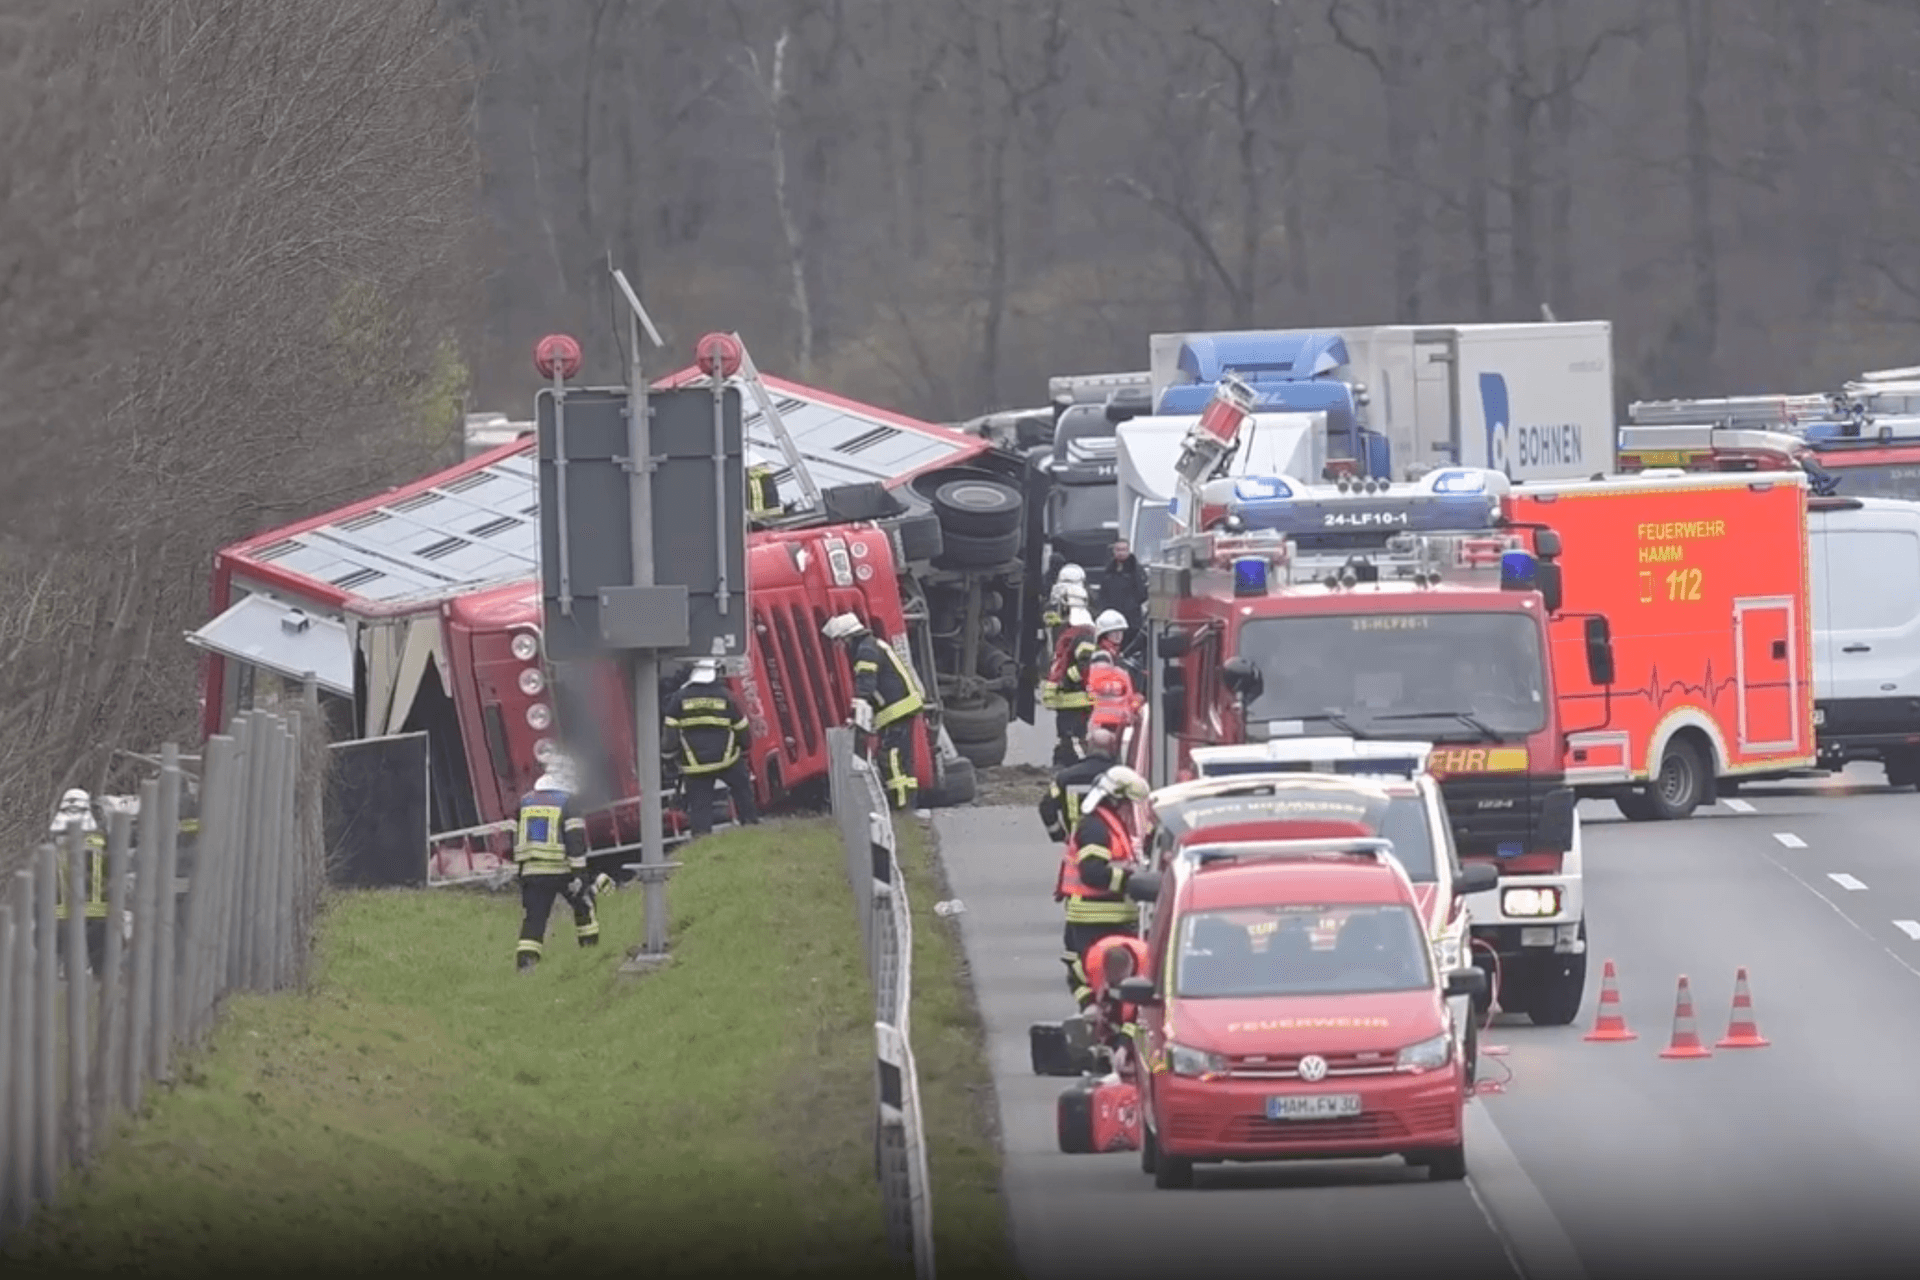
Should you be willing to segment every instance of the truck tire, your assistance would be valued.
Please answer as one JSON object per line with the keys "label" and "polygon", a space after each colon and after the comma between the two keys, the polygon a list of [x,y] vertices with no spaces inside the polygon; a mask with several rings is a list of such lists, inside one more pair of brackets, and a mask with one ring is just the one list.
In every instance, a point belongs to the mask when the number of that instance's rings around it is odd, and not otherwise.
{"label": "truck tire", "polygon": [[1006,532],[989,535],[965,534],[943,525],[942,533],[943,549],[937,560],[939,567],[954,569],[994,568],[1018,558],[1023,531],[1017,527]]}
{"label": "truck tire", "polygon": [[1690,738],[1676,734],[1666,743],[1657,774],[1650,780],[1646,793],[1656,820],[1676,820],[1689,817],[1703,801],[1712,787],[1708,764]]}
{"label": "truck tire", "polygon": [[977,778],[973,762],[962,755],[941,762],[941,777],[934,788],[920,793],[922,805],[928,809],[965,806],[972,803],[977,796]]}
{"label": "truck tire", "polygon": [[1900,790],[1920,785],[1920,753],[1910,749],[1888,752],[1883,763],[1889,787]]}
{"label": "truck tire", "polygon": [[1010,707],[1006,699],[998,694],[988,693],[977,706],[946,706],[943,712],[943,723],[957,748],[966,743],[990,742],[997,737],[1004,738],[1010,716]]}
{"label": "truck tire", "polygon": [[1622,788],[1613,795],[1614,802],[1623,816],[1630,821],[1641,822],[1657,820],[1657,814],[1650,799],[1644,791],[1636,788]]}
{"label": "truck tire", "polygon": [[991,768],[1004,763],[1009,747],[1007,730],[1003,727],[997,736],[991,739],[979,741],[955,742],[956,750],[977,768]]}
{"label": "truck tire", "polygon": [[932,561],[940,556],[944,549],[943,531],[939,519],[932,515],[919,515],[901,520],[897,527],[903,558],[910,562]]}
{"label": "truck tire", "polygon": [[1016,488],[992,480],[967,476],[940,484],[931,494],[931,503],[945,533],[984,539],[1021,531],[1024,497]]}
{"label": "truck tire", "polygon": [[1583,1001],[1586,982],[1587,956],[1583,953],[1563,960],[1556,956],[1548,959],[1531,975],[1525,993],[1525,1011],[1535,1026],[1568,1026],[1576,1020]]}

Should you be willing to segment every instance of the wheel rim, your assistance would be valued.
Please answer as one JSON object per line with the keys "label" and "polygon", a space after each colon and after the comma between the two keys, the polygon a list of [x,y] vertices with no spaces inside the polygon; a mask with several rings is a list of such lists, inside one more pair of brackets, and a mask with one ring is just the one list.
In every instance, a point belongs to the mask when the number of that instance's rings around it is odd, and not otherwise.
{"label": "wheel rim", "polygon": [[1677,807],[1683,804],[1692,794],[1694,783],[1692,762],[1684,755],[1676,752],[1664,761],[1660,776],[1660,792],[1662,800],[1669,806]]}
{"label": "wheel rim", "polygon": [[998,488],[977,482],[961,482],[947,489],[944,496],[952,505],[974,511],[987,511],[996,509],[1004,504],[1002,494]]}

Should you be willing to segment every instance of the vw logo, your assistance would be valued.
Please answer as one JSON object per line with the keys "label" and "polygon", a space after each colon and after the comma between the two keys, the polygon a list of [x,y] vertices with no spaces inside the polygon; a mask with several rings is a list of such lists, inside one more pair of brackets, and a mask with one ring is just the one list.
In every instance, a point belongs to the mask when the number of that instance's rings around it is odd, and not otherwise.
{"label": "vw logo", "polygon": [[1309,1083],[1317,1083],[1325,1079],[1328,1073],[1328,1064],[1324,1058],[1311,1054],[1302,1058],[1297,1068],[1299,1077]]}

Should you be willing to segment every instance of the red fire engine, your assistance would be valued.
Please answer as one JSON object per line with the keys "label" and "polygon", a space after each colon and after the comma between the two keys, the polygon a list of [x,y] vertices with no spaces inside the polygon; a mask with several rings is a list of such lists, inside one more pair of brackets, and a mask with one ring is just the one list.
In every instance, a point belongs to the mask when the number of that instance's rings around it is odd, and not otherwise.
{"label": "red fire engine", "polygon": [[[425,734],[431,880],[490,876],[502,868],[513,810],[566,727],[603,802],[589,822],[596,849],[637,841],[639,818],[627,675],[615,663],[548,665],[540,641],[538,482],[533,439],[521,439],[382,495],[243,540],[215,557],[212,621],[191,637],[205,651],[203,731],[215,733],[237,712],[276,700],[285,688],[314,684],[338,748],[373,747],[405,734]],[[932,708],[916,760],[926,803],[961,803],[971,796],[971,764],[940,751],[941,712],[971,717],[961,755],[984,741],[994,716],[1001,747],[1010,703],[1031,716],[1031,689],[1009,651],[1024,637],[1017,587],[1023,579],[1021,532],[1000,508],[1022,506],[1017,481],[996,480],[990,443],[754,373],[752,389],[822,482],[820,510],[750,534],[748,554],[754,629],[747,676],[732,683],[753,728],[752,765],[762,806],[776,806],[825,784],[825,729],[844,720],[852,693],[845,661],[824,642],[819,628],[834,612],[854,611],[910,661]],[[979,546],[941,535],[957,506]],[[968,607],[973,644],[938,627]],[[681,385],[700,375],[689,369],[665,381]],[[955,676],[946,671],[957,655],[971,664]]]}

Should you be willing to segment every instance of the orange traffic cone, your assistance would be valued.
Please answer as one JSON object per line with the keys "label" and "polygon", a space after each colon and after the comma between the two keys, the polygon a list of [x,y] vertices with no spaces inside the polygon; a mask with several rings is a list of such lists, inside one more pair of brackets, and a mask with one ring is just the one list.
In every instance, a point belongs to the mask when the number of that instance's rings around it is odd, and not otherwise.
{"label": "orange traffic cone", "polygon": [[1698,1035],[1688,979],[1682,974],[1678,980],[1674,1026],[1670,1046],[1661,1052],[1660,1058],[1702,1058],[1711,1056],[1711,1051],[1704,1046]]}
{"label": "orange traffic cone", "polygon": [[1716,1048],[1766,1047],[1770,1042],[1760,1035],[1754,1016],[1747,971],[1743,965],[1738,969],[1729,1027],[1726,1036],[1716,1043]]}
{"label": "orange traffic cone", "polygon": [[1615,963],[1610,959],[1605,962],[1597,1016],[1593,1029],[1583,1038],[1588,1041],[1629,1041],[1637,1039],[1637,1034],[1630,1030],[1620,1009]]}

